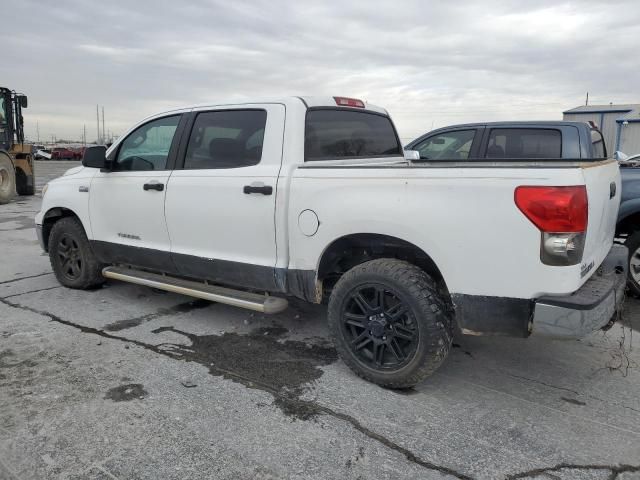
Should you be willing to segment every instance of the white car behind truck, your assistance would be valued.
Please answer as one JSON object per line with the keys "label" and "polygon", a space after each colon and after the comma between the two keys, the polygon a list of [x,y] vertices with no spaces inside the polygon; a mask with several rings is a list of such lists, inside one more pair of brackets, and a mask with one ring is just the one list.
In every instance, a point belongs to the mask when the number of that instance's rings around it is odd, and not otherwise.
{"label": "white car behind truck", "polygon": [[[604,155],[594,156],[592,141],[572,125],[553,126],[565,155],[562,159],[480,158],[474,161],[432,161],[404,151],[387,111],[356,99],[340,97],[295,97],[276,101],[194,107],[163,113],[141,121],[107,150],[98,146],[87,150],[83,164],[48,184],[36,220],[38,235],[60,283],[71,288],[91,288],[108,278],[128,281],[269,313],[285,309],[288,295],[316,303],[328,301],[328,322],[335,345],[344,362],[362,377],[387,387],[410,387],[435,371],[447,356],[456,324],[466,334],[581,336],[608,325],[621,302],[625,278],[626,253],[623,247],[612,247],[620,190],[618,164]],[[488,131],[484,128],[471,134],[472,148],[488,150]]]}

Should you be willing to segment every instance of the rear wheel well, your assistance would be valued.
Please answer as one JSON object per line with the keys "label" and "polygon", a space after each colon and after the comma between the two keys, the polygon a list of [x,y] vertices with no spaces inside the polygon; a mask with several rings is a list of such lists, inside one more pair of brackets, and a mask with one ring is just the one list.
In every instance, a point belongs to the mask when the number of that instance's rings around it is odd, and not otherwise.
{"label": "rear wheel well", "polygon": [[623,236],[627,236],[631,234],[640,229],[640,212],[636,212],[626,217],[616,225],[616,237]]}
{"label": "rear wheel well", "polygon": [[323,296],[326,299],[341,276],[352,268],[367,261],[382,258],[393,258],[406,261],[419,267],[433,278],[444,298],[451,304],[448,290],[442,274],[432,258],[418,247],[404,240],[391,236],[379,234],[363,234],[348,235],[335,240],[323,253],[318,269],[318,280],[322,282]]}
{"label": "rear wheel well", "polygon": [[56,207],[51,209],[45,214],[42,227],[44,245],[45,245],[47,252],[48,250],[48,242],[51,230],[54,224],[58,221],[63,218],[69,217],[73,217],[77,219],[82,226],[82,223],[79,218],[72,210],[62,207]]}

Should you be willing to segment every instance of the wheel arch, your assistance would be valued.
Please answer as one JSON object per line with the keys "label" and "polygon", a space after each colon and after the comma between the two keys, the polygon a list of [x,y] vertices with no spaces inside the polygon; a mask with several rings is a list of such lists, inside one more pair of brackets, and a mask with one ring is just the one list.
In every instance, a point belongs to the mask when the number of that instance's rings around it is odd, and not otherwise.
{"label": "wheel arch", "polygon": [[632,210],[626,213],[626,214],[623,218],[619,220],[616,226],[616,236],[625,235],[629,235],[638,230],[640,230],[640,202],[637,206],[638,208]]}
{"label": "wheel arch", "polygon": [[86,231],[81,219],[73,210],[65,207],[52,207],[44,214],[42,226],[44,248],[48,253],[48,242],[52,227],[55,223],[63,218],[71,217],[76,218]]}
{"label": "wheel arch", "polygon": [[440,289],[449,297],[446,281],[440,269],[429,254],[414,244],[400,238],[384,234],[372,233],[354,233],[337,238],[327,245],[320,257],[316,270],[316,282],[317,288],[322,288],[323,295],[328,294],[339,278],[350,269],[367,261],[382,258],[394,258],[407,261],[419,267],[431,276],[437,283]]}

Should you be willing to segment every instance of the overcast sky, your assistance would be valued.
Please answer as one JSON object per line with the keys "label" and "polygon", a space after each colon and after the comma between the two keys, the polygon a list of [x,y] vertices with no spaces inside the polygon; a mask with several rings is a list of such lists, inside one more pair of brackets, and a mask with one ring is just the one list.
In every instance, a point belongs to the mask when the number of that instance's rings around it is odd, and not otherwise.
{"label": "overcast sky", "polygon": [[179,106],[270,96],[327,94],[358,97],[388,108],[405,142],[433,128],[454,123],[508,119],[559,119],[563,110],[583,104],[587,90],[593,103],[640,103],[640,1],[618,1],[451,1],[293,1],[273,0],[241,1],[191,0],[183,2],[158,0],[45,0],[0,0],[5,12],[0,37],[1,51],[0,84],[28,93],[30,105],[25,115],[28,136],[35,141],[37,121],[41,139],[79,137],[86,123],[89,141],[96,138],[95,104],[105,105],[107,129],[119,133],[145,116]]}

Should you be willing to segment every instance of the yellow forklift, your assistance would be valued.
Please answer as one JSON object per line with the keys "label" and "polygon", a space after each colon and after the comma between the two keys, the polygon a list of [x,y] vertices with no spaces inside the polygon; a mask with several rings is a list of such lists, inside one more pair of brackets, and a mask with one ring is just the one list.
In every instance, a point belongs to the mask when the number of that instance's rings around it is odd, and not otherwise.
{"label": "yellow forklift", "polygon": [[32,146],[24,143],[24,135],[22,109],[28,106],[27,96],[0,86],[0,204],[8,203],[15,195],[33,195],[35,191],[35,179]]}

